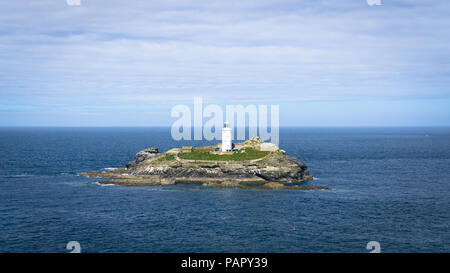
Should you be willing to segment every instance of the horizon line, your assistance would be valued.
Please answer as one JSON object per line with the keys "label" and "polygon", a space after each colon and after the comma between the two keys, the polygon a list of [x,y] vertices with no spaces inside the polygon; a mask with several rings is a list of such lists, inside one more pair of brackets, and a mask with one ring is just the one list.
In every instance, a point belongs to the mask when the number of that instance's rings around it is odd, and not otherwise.
{"label": "horizon line", "polygon": [[[314,126],[310,125],[305,126],[299,125],[282,125],[278,128],[445,128],[450,127],[450,125],[318,125]],[[48,125],[42,125],[32,126],[34,125],[6,126],[0,125],[0,128],[171,128],[171,126],[165,125],[161,125],[139,126],[141,125],[133,126],[91,126],[87,125],[79,126],[78,125],[72,126]],[[235,126],[234,128],[250,128],[250,126],[244,126],[246,127],[238,126],[240,127]],[[199,128],[197,127],[191,126],[191,128]],[[272,128],[269,125],[268,128]]]}

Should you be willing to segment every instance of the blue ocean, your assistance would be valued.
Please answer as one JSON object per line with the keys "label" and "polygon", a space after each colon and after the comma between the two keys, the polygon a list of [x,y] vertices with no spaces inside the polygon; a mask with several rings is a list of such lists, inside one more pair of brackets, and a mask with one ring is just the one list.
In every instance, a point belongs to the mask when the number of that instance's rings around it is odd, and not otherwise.
{"label": "blue ocean", "polygon": [[157,147],[162,151],[181,145],[203,145],[207,142],[172,141],[169,128],[157,127],[153,128],[0,128],[0,252],[70,252],[65,247],[70,240],[80,242],[81,252],[341,252],[370,252],[365,247],[370,240],[379,242],[382,252],[450,252],[450,128],[296,128],[284,127],[280,129],[280,147],[307,164],[315,180],[306,183],[330,187],[332,191],[260,190],[222,189],[188,185],[134,187],[99,185],[99,180],[78,176],[80,172],[120,167],[131,161],[137,152],[148,147]]}

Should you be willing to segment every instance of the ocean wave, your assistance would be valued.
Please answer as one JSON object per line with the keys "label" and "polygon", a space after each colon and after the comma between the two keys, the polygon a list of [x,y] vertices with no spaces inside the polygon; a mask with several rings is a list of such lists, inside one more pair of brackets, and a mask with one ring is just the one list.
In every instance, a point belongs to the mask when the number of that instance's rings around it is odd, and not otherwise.
{"label": "ocean wave", "polygon": [[74,172],[64,172],[60,173],[48,173],[30,174],[25,173],[19,174],[6,174],[0,175],[0,177],[5,178],[15,178],[34,177],[40,176],[43,177],[48,177],[67,176],[71,176],[78,175]]}
{"label": "ocean wave", "polygon": [[0,177],[9,178],[14,178],[29,177],[33,177],[38,175],[30,174],[7,174],[5,175],[0,175]]}
{"label": "ocean wave", "polygon": [[108,168],[103,168],[99,171],[103,172],[110,171],[118,169],[119,168],[110,167],[106,167]]}
{"label": "ocean wave", "polygon": [[117,186],[114,184],[103,184],[97,181],[98,182],[95,182],[96,185],[103,186]]}
{"label": "ocean wave", "polygon": [[57,174],[60,176],[70,176],[79,175],[77,173],[73,172],[64,172]]}

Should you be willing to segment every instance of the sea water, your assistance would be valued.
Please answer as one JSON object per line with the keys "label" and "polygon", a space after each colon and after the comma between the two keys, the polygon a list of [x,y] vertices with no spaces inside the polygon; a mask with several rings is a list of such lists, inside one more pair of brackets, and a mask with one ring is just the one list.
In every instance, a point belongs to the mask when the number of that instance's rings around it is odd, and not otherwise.
{"label": "sea water", "polygon": [[315,179],[306,183],[330,187],[332,191],[264,190],[246,190],[226,188],[206,188],[190,185],[132,187],[98,184],[99,179],[77,176],[81,172],[122,167],[139,151],[148,147],[157,147],[162,151],[182,145],[200,146],[211,142],[171,140],[170,128],[157,127],[153,128],[0,128],[0,252],[70,252],[65,247],[70,240],[80,242],[81,252],[370,252],[365,248],[369,241],[379,241],[382,252],[450,252],[450,128],[295,128],[285,127],[280,129],[280,147],[307,164]]}

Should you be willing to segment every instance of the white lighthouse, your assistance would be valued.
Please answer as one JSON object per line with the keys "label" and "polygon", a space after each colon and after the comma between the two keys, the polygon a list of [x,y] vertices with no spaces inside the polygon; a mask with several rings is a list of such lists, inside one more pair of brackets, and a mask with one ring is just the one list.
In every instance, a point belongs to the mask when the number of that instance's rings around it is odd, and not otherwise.
{"label": "white lighthouse", "polygon": [[222,130],[222,145],[221,149],[223,153],[224,152],[231,151],[232,149],[231,133],[231,129],[228,122],[225,122],[223,127]]}

